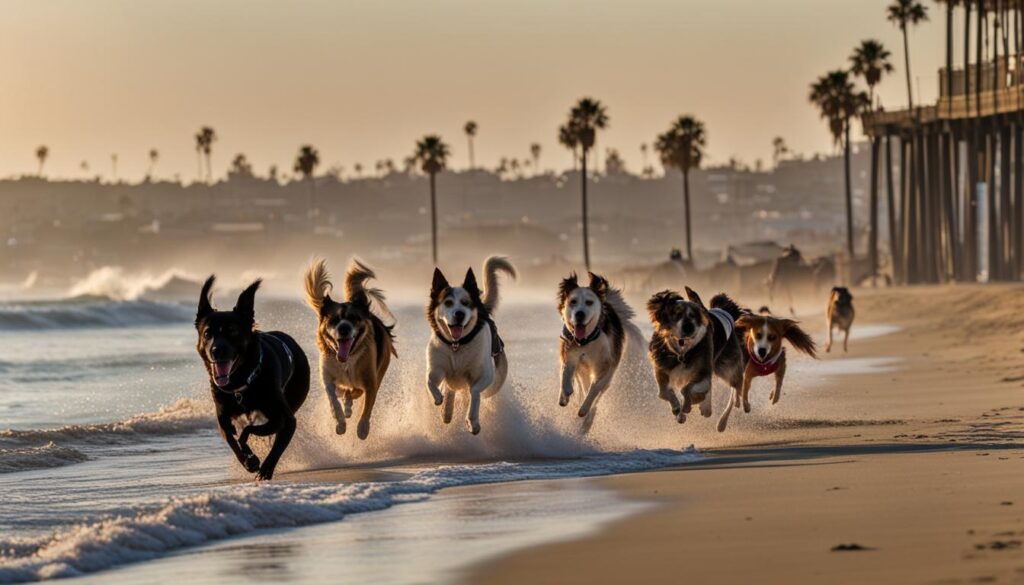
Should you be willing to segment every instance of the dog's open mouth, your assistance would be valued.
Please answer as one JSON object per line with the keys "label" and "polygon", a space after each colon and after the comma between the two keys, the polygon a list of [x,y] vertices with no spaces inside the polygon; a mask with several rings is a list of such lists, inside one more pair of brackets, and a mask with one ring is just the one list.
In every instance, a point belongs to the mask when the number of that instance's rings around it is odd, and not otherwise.
{"label": "dog's open mouth", "polygon": [[214,378],[215,384],[220,387],[226,386],[230,380],[230,376],[234,368],[237,359],[233,359],[231,360],[213,362]]}
{"label": "dog's open mouth", "polygon": [[338,340],[337,355],[337,360],[343,363],[348,361],[354,341],[354,338],[350,337],[342,339]]}
{"label": "dog's open mouth", "polygon": [[574,335],[577,340],[581,340],[585,339],[586,335],[586,326],[582,324],[578,324],[574,326]]}
{"label": "dog's open mouth", "polygon": [[453,341],[458,341],[463,335],[464,331],[464,327],[461,325],[449,325],[449,330],[450,330]]}

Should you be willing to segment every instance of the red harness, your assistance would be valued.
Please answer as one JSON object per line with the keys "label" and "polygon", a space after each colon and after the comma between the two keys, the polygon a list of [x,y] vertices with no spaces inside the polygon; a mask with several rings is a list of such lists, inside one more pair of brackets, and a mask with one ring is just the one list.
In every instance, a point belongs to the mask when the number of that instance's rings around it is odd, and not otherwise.
{"label": "red harness", "polygon": [[781,360],[785,353],[785,349],[781,348],[775,356],[766,360],[760,360],[755,354],[751,352],[748,345],[748,354],[750,359],[750,363],[756,371],[756,377],[767,376],[775,373],[780,366]]}

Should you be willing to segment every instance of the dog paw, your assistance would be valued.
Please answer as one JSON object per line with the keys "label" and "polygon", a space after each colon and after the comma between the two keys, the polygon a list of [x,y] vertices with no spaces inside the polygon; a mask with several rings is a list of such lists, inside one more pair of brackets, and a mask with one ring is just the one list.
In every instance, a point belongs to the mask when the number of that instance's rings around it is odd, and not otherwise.
{"label": "dog paw", "polygon": [[443,404],[444,400],[443,396],[437,394],[434,398],[434,405],[436,406],[440,406]]}
{"label": "dog paw", "polygon": [[685,423],[687,418],[685,413],[681,412],[677,412],[679,413],[676,413],[676,419],[679,424],[681,424]]}
{"label": "dog paw", "polygon": [[347,429],[346,423],[342,420],[336,422],[335,431],[337,435],[344,435]]}
{"label": "dog paw", "polygon": [[478,435],[481,430],[481,425],[477,422],[467,421],[467,425],[469,432],[473,435]]}
{"label": "dog paw", "polygon": [[701,416],[705,418],[709,418],[711,417],[713,413],[711,408],[706,408],[706,409],[702,407],[700,411]]}
{"label": "dog paw", "polygon": [[727,420],[720,420],[717,425],[717,430],[720,434],[721,433],[725,431],[727,427]]}
{"label": "dog paw", "polygon": [[750,413],[751,411],[751,406],[749,402],[744,402],[743,405],[743,409],[745,413]]}
{"label": "dog paw", "polygon": [[241,461],[246,471],[251,473],[257,471],[260,466],[260,462],[258,457],[254,454],[248,454],[245,459]]}
{"label": "dog paw", "polygon": [[568,405],[569,401],[571,395],[563,393],[559,395],[559,405],[560,407],[564,407]]}
{"label": "dog paw", "polygon": [[364,440],[367,438],[370,428],[370,424],[369,420],[361,420],[357,427],[357,436],[360,440]]}
{"label": "dog paw", "polygon": [[587,409],[581,408],[578,412],[578,416],[581,418],[586,418],[589,413],[589,409]]}
{"label": "dog paw", "polygon": [[256,476],[256,481],[267,481],[272,480],[274,472],[274,468],[266,465],[260,467],[259,471]]}

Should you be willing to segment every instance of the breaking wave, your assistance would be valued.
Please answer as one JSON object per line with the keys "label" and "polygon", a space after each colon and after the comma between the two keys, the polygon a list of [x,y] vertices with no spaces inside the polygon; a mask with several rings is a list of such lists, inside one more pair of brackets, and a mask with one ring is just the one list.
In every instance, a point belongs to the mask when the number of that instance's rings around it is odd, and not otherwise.
{"label": "breaking wave", "polygon": [[59,446],[52,442],[39,446],[5,448],[0,446],[0,473],[7,473],[37,469],[52,468],[86,461],[89,457],[75,448]]}
{"label": "breaking wave", "polygon": [[82,328],[93,327],[123,327],[187,323],[193,319],[195,310],[182,304],[141,300],[129,301],[117,301],[102,297],[84,296],[61,301],[0,304],[0,330],[25,330]]}
{"label": "breaking wave", "polygon": [[302,485],[274,484],[228,486],[195,496],[169,499],[160,504],[96,522],[83,524],[36,539],[0,539],[0,583],[14,583],[86,574],[123,564],[148,560],[181,548],[199,545],[260,530],[297,527],[340,520],[351,514],[381,510],[402,503],[422,500],[442,488],[503,482],[583,477],[640,471],[687,464],[699,456],[693,451],[639,450],[568,460],[522,463],[501,462],[488,464],[443,466],[414,474],[400,481]]}

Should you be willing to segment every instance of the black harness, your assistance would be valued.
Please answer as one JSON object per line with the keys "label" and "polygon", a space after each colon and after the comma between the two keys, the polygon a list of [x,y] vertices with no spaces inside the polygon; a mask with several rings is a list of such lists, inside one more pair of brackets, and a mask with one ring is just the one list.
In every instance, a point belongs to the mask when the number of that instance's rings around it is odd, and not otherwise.
{"label": "black harness", "polygon": [[456,341],[450,340],[444,337],[438,329],[437,333],[437,337],[443,342],[451,348],[453,352],[458,352],[461,347],[471,342],[482,329],[485,323],[490,326],[492,341],[492,357],[496,357],[504,352],[504,342],[498,334],[496,326],[491,318],[486,318],[478,319],[477,323],[471,331]]}
{"label": "black harness", "polygon": [[603,312],[593,332],[585,338],[579,341],[575,336],[572,331],[569,330],[568,326],[563,324],[563,328],[561,336],[562,339],[571,344],[580,347],[584,347],[597,339],[601,335],[605,320],[605,316]]}
{"label": "black harness", "polygon": [[264,353],[263,339],[272,339],[279,343],[288,361],[288,372],[283,385],[286,386],[291,379],[294,373],[294,358],[292,352],[286,343],[281,339],[269,334],[257,334],[257,338],[259,343],[259,352],[257,362],[251,373],[246,378],[243,384],[234,389],[230,389],[230,384],[226,387],[216,386],[217,390],[225,394],[233,395],[240,406],[244,398],[243,394],[258,378],[262,372]]}

